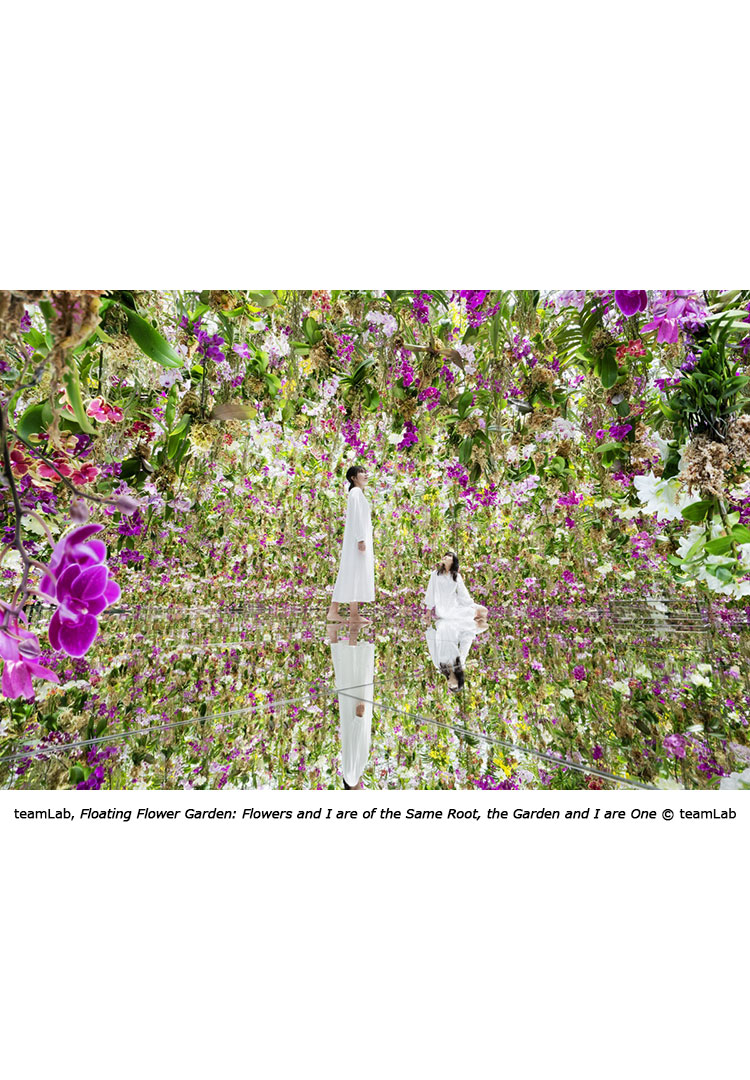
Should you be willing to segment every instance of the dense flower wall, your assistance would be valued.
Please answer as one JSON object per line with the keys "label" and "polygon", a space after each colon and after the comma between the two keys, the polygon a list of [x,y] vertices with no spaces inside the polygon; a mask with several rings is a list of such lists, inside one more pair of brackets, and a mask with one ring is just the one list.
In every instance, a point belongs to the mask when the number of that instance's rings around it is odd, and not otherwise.
{"label": "dense flower wall", "polygon": [[[378,610],[392,619],[413,617],[432,566],[448,546],[457,550],[474,595],[499,619],[583,619],[643,600],[697,611],[734,636],[750,589],[750,425],[746,369],[750,343],[750,291],[629,290],[513,291],[484,290],[266,291],[184,292],[14,292],[0,298],[3,469],[0,656],[10,716],[3,733],[36,720],[35,703],[91,673],[89,663],[108,667],[103,627],[113,612],[269,603],[324,613],[336,571],[345,504],[343,474],[354,461],[367,467],[375,528]],[[715,705],[727,738],[744,745],[743,694]],[[561,687],[573,693],[596,680],[585,663],[565,671]],[[742,663],[739,637],[727,647],[727,671]],[[678,757],[685,733],[670,728],[665,737]],[[683,677],[703,677],[696,656]],[[88,690],[73,715],[85,716]]]}

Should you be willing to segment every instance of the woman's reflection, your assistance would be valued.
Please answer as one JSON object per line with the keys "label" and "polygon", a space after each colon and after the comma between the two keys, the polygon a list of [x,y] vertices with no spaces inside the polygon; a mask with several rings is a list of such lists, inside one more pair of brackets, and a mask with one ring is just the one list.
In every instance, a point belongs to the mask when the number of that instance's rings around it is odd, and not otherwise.
{"label": "woman's reflection", "polygon": [[358,631],[357,627],[351,627],[347,636],[340,636],[343,630],[336,624],[330,624],[328,630],[334,669],[335,687],[339,692],[340,735],[342,747],[342,768],[345,790],[362,789],[362,775],[366,767],[370,752],[373,709],[373,694],[375,649],[374,642],[357,641]]}
{"label": "woman's reflection", "polygon": [[434,627],[426,629],[425,635],[430,656],[435,666],[447,680],[449,690],[456,692],[462,689],[465,683],[465,662],[470,648],[478,634],[487,629],[486,622],[477,623],[465,620],[439,619]]}

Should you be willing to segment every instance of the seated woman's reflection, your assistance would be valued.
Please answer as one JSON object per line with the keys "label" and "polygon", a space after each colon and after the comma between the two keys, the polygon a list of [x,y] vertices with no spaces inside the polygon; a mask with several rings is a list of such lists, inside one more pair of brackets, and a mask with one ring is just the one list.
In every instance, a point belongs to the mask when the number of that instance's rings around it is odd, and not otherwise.
{"label": "seated woman's reflection", "polygon": [[425,635],[430,656],[435,666],[445,678],[450,691],[456,692],[464,688],[465,682],[465,664],[468,653],[477,635],[487,629],[487,623],[452,619],[439,619],[435,626],[427,629]]}
{"label": "seated woman's reflection", "polygon": [[339,692],[340,735],[342,748],[342,770],[345,790],[362,790],[362,777],[370,754],[372,721],[375,647],[373,642],[357,641],[358,629],[354,626],[345,637],[339,625],[329,625],[328,631],[334,669],[335,687]]}

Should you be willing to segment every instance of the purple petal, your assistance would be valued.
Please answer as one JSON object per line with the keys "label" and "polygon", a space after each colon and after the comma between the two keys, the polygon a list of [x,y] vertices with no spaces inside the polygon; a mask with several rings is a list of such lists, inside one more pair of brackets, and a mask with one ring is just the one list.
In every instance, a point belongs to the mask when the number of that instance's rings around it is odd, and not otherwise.
{"label": "purple petal", "polygon": [[86,608],[88,613],[92,615],[98,615],[109,605],[104,594],[86,601]]}
{"label": "purple petal", "polygon": [[640,310],[640,292],[628,290],[615,290],[615,302],[625,316],[630,317]]}
{"label": "purple petal", "polygon": [[4,695],[9,698],[16,698],[22,696],[27,699],[33,699],[34,693],[31,678],[26,664],[7,662],[4,667],[2,687]]}
{"label": "purple petal", "polygon": [[18,642],[8,634],[0,630],[0,658],[9,661],[16,661],[19,659]]}
{"label": "purple petal", "polygon": [[48,636],[51,647],[55,651],[62,651],[60,639],[60,630],[62,623],[58,610],[53,613],[48,629]]}
{"label": "purple petal", "polygon": [[45,574],[41,580],[39,589],[40,593],[50,598],[55,598],[55,587],[49,574]]}
{"label": "purple petal", "polygon": [[87,544],[81,545],[76,549],[75,556],[76,561],[85,566],[102,563],[106,560],[107,554],[106,546],[102,541],[94,540]]}
{"label": "purple petal", "polygon": [[102,524],[87,524],[74,529],[63,538],[63,542],[66,548],[70,548],[82,544],[90,537],[103,529]]}
{"label": "purple petal", "polygon": [[110,579],[104,592],[104,597],[106,600],[108,606],[120,599],[121,595],[121,590],[119,585],[115,581]]}
{"label": "purple petal", "polygon": [[81,571],[77,564],[71,564],[66,567],[58,577],[56,595],[59,602],[72,593],[72,588],[73,584],[80,575]]}
{"label": "purple petal", "polygon": [[59,683],[59,679],[57,674],[44,667],[44,666],[35,662],[30,662],[26,665],[31,674],[39,678]]}
{"label": "purple petal", "polygon": [[72,596],[83,601],[89,600],[102,595],[107,583],[108,572],[106,566],[96,565],[80,571],[71,586],[70,591]]}
{"label": "purple petal", "polygon": [[98,632],[98,622],[95,616],[89,614],[81,616],[77,623],[60,623],[59,635],[62,648],[70,657],[82,657],[91,646]]}

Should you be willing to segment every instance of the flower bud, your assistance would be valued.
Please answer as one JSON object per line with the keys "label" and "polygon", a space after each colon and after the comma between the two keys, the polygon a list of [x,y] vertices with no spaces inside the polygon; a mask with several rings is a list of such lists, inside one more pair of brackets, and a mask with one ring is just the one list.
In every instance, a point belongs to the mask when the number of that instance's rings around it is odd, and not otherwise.
{"label": "flower bud", "polygon": [[18,643],[18,654],[26,659],[33,660],[39,657],[41,651],[39,643],[36,637],[25,638]]}
{"label": "flower bud", "polygon": [[85,524],[89,517],[89,509],[87,503],[82,499],[73,499],[70,504],[69,510],[71,521],[76,524]]}
{"label": "flower bud", "polygon": [[125,516],[129,516],[136,512],[139,508],[139,503],[133,499],[125,495],[121,495],[116,498],[115,505],[118,511]]}

